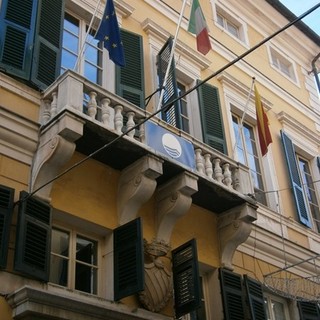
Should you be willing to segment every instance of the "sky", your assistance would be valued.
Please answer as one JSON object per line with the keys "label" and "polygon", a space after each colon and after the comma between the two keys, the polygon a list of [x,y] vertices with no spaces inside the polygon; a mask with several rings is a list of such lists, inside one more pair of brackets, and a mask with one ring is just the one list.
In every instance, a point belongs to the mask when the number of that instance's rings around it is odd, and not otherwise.
{"label": "sky", "polygon": [[[320,3],[319,0],[280,0],[285,6],[297,16],[299,16],[314,6]],[[320,35],[320,7],[314,11],[303,19],[302,21],[306,24],[312,29],[319,35]]]}

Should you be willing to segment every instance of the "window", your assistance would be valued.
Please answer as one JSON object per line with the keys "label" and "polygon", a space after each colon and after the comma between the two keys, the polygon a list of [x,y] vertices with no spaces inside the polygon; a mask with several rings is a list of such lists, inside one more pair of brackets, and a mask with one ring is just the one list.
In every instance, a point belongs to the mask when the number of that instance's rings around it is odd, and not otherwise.
{"label": "window", "polygon": [[289,317],[287,303],[285,299],[271,295],[265,293],[264,296],[265,308],[267,315],[267,319],[270,320],[287,320],[291,319]]}
{"label": "window", "polygon": [[223,16],[221,14],[217,13],[217,22],[221,27],[225,29],[230,33],[237,38],[240,38],[239,33],[240,35],[239,30],[238,26],[237,26],[233,23]]}
{"label": "window", "polygon": [[257,148],[257,142],[255,136],[253,127],[246,123],[240,124],[241,119],[237,116],[233,115],[232,118],[234,131],[236,142],[236,149],[239,162],[243,164],[248,166],[250,170],[251,177],[254,187],[256,199],[261,203],[265,205],[267,204],[264,189],[263,179],[262,175],[260,162],[258,153]]}
{"label": "window", "polygon": [[230,13],[229,14],[226,10],[219,6],[215,6],[215,10],[216,22],[217,26],[219,27],[228,33],[228,34],[237,39],[243,43],[247,43],[246,28],[246,24],[241,21]]}
{"label": "window", "polygon": [[[98,40],[94,40],[95,30],[90,30],[86,40],[80,35],[86,35],[88,31],[88,26],[83,20],[79,20],[68,14],[65,14],[63,30],[62,55],[61,58],[61,73],[68,69],[74,70],[75,68],[89,80],[100,85],[102,84],[102,66],[103,50],[101,45]],[[81,58],[79,56],[82,50]]]}
{"label": "window", "polygon": [[315,188],[308,161],[304,159],[298,155],[297,157],[298,161],[301,178],[302,183],[304,188],[305,195],[308,203],[309,203],[310,210],[314,221],[315,226],[317,231],[320,232],[320,212],[318,203],[316,195]]}
{"label": "window", "polygon": [[[180,100],[179,101],[180,110],[181,122],[181,129],[184,131],[189,133],[190,131],[188,111],[187,107],[188,107],[187,99],[187,95]],[[178,97],[179,96],[183,95],[186,91],[186,86],[180,82],[177,82],[178,93]]]}
{"label": "window", "polygon": [[73,230],[69,231],[53,228],[52,232],[51,255],[50,282],[73,289],[93,294],[97,294],[98,262],[98,242],[77,233]]}
{"label": "window", "polygon": [[296,82],[296,79],[294,67],[292,62],[291,62],[278,52],[272,48],[270,48],[270,53],[272,66],[282,73],[283,74],[288,77],[292,80]]}
{"label": "window", "polygon": [[61,42],[61,29],[64,7],[64,0],[58,0],[54,1],[48,0],[37,1],[33,0],[26,1],[14,0],[4,0],[1,7],[0,16],[0,67],[8,73],[25,80],[43,90],[54,81],[59,73],[60,68]]}

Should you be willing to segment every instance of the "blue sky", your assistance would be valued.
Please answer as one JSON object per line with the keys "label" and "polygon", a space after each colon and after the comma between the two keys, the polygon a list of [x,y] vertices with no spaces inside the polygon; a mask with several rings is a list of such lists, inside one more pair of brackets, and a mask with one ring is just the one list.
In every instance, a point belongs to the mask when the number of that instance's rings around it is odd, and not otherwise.
{"label": "blue sky", "polygon": [[[285,6],[297,16],[299,16],[314,6],[318,4],[319,4],[319,0],[280,0]],[[314,11],[302,20],[310,27],[319,35],[320,35],[320,7]]]}

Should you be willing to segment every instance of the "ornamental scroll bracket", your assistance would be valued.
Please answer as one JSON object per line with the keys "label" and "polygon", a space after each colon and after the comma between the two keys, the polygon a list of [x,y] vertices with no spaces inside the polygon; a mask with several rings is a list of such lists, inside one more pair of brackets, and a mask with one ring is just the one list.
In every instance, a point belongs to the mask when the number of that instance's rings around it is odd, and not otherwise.
{"label": "ornamental scroll bracket", "polygon": [[39,145],[35,154],[31,175],[31,187],[30,185],[31,192],[38,190],[36,196],[50,203],[51,201],[50,195],[52,188],[53,182],[47,183],[56,177],[63,166],[72,156],[75,150],[75,145],[74,141],[83,135],[83,122],[69,113],[64,113],[53,123],[42,131],[39,141]]}
{"label": "ornamental scroll bracket", "polygon": [[218,219],[218,231],[220,243],[220,253],[221,263],[222,267],[233,270],[232,259],[237,247],[247,240],[251,232],[252,228],[252,224],[257,218],[256,207],[255,207],[247,203],[246,204],[233,208],[221,214]]}
{"label": "ornamental scroll bracket", "polygon": [[158,177],[162,174],[162,165],[163,161],[158,158],[151,155],[147,155],[126,168],[121,173],[118,190],[117,206],[118,208],[118,217],[119,225],[122,225],[136,218],[138,211],[142,205],[150,199],[154,192],[157,184],[156,179]]}

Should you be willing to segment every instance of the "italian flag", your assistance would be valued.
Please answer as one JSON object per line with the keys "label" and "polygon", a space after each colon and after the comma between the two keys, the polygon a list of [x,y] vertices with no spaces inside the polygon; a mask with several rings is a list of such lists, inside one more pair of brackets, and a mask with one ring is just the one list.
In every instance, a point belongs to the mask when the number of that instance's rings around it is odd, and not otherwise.
{"label": "italian flag", "polygon": [[198,0],[193,0],[190,17],[188,29],[188,31],[196,35],[197,45],[197,50],[203,54],[206,55],[211,48],[211,46],[206,23],[203,13]]}

